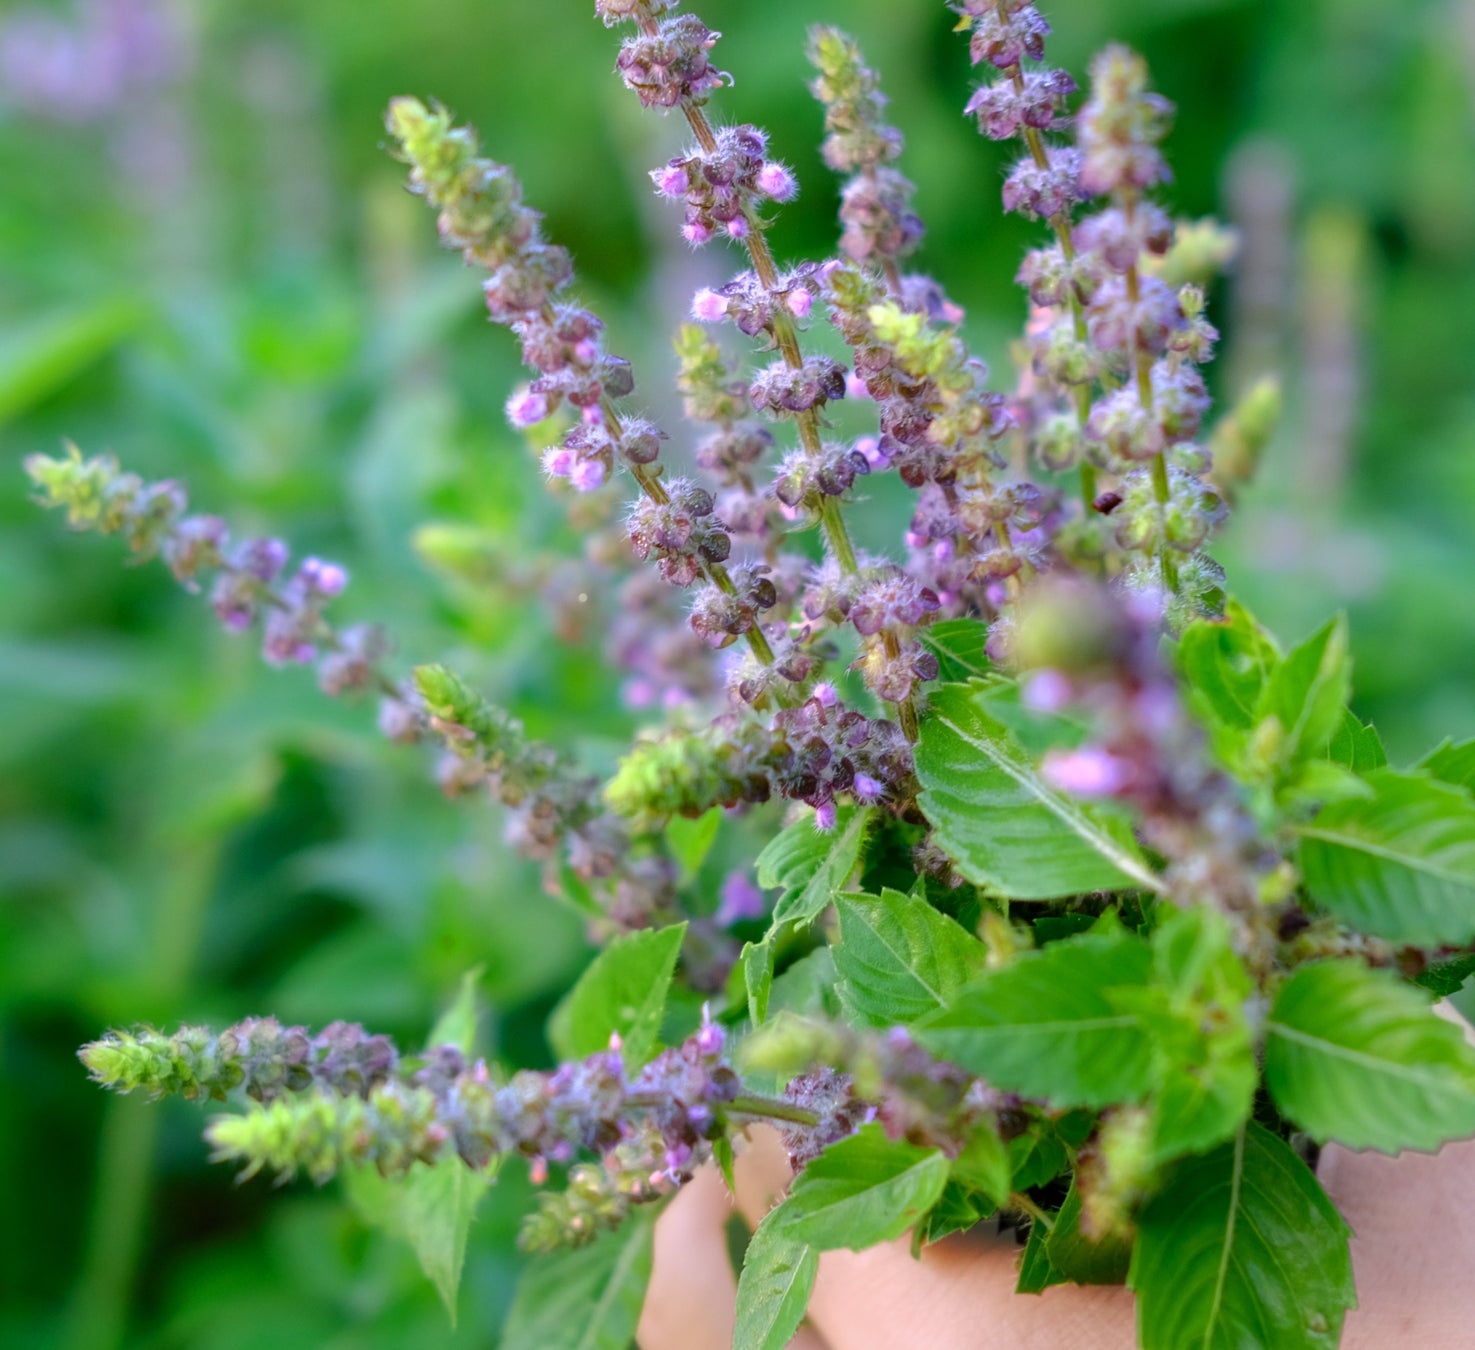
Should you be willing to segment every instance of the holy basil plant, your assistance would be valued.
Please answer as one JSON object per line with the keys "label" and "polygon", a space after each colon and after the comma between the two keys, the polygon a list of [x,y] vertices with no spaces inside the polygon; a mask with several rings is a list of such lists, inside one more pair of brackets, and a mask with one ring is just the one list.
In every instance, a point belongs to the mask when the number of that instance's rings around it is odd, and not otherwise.
{"label": "holy basil plant", "polygon": [[[682,466],[573,286],[573,268],[512,175],[439,105],[394,98],[387,131],[446,244],[480,272],[490,318],[513,332],[532,377],[506,404],[586,534],[623,528],[631,547],[588,580],[618,611],[608,657],[634,706],[664,709],[603,780],[576,739],[553,748],[441,665],[396,671],[377,628],[329,621],[347,572],[191,511],[177,482],[144,483],[108,458],[34,456],[26,466],[43,502],[164,562],[235,631],[260,625],[269,662],[313,665],[327,694],[372,696],[391,739],[442,743],[439,777],[449,793],[487,792],[504,807],[508,832],[604,946],[548,1021],[556,1067],[505,1073],[472,1044],[474,979],[423,1049],[338,1022],[316,1032],[255,1015],[225,1029],[111,1032],[80,1053],[105,1086],[230,1103],[206,1130],[216,1157],[253,1174],[338,1176],[363,1214],[412,1242],[452,1309],[469,1228],[501,1166],[524,1165],[543,1189],[522,1233],[530,1259],[503,1335],[509,1350],[626,1345],[641,1311],[659,1206],[706,1164],[728,1170],[755,1122],[781,1129],[796,1176],[749,1241],[737,1293],[737,1346],[782,1346],[801,1324],[822,1253],[911,1236],[917,1249],[985,1221],[1020,1232],[1022,1292],[1071,1281],[1132,1288],[1143,1350],[1331,1348],[1355,1299],[1347,1228],[1314,1173],[1320,1144],[1397,1153],[1475,1134],[1475,1051],[1431,1006],[1475,970],[1475,743],[1446,744],[1399,768],[1352,710],[1347,626],[1336,618],[1296,646],[1280,642],[1233,600],[1207,545],[1274,425],[1275,387],[1261,384],[1210,429],[1204,376],[1218,335],[1205,316],[1204,287],[1234,244],[1213,222],[1175,223],[1158,203],[1171,110],[1132,51],[1110,46],[1091,63],[1088,90],[1044,61],[1046,22],[1021,0],[964,0],[955,7],[984,80],[966,109],[989,139],[1018,142],[1003,206],[1043,225],[1018,274],[1032,302],[1017,382],[996,381],[965,343],[962,313],[935,279],[906,269],[924,233],[875,73],[843,32],[814,29],[809,50],[844,227],[833,259],[780,263],[768,231],[798,184],[760,128],[709,117],[708,101],[731,80],[709,59],[717,36],[671,0],[596,0],[606,26],[629,25],[617,72],[643,104],[684,118],[690,146],[650,175],[688,244],[729,246],[742,270],[695,296],[675,342],[692,454]],[[894,474],[911,493],[891,558],[854,546],[845,510],[871,479]],[[756,861],[719,881],[703,867],[724,832]]]}

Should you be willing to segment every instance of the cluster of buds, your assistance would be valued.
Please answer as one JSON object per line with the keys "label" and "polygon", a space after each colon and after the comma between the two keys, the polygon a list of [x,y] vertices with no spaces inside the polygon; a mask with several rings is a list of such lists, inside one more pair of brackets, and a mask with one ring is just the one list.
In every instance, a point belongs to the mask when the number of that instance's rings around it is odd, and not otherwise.
{"label": "cluster of buds", "polygon": [[819,73],[809,88],[825,108],[825,139],[822,150],[826,164],[837,173],[850,175],[841,192],[842,249],[859,267],[882,266],[895,278],[898,263],[918,247],[925,229],[912,204],[914,185],[890,165],[901,155],[904,143],[901,133],[882,119],[886,103],[876,72],[865,65],[856,42],[835,27],[815,27],[809,35],[808,57]]}
{"label": "cluster of buds", "polygon": [[[973,60],[997,69],[998,79],[975,92],[966,109],[992,139],[1022,138],[1027,152],[1005,185],[1005,207],[1049,218],[1056,241],[1029,254],[1018,274],[1036,308],[1024,346],[1031,368],[1012,409],[1038,462],[1050,473],[1079,468],[1089,513],[1056,531],[1056,550],[1070,562],[1097,568],[1113,545],[1131,584],[1159,589],[1171,598],[1175,621],[1212,607],[1212,564],[1199,552],[1224,512],[1221,494],[1205,480],[1212,459],[1195,444],[1209,400],[1197,365],[1211,358],[1216,332],[1204,319],[1201,287],[1169,284],[1163,259],[1174,244],[1174,224],[1143,193],[1170,178],[1160,146],[1171,120],[1171,104],[1149,90],[1144,61],[1123,47],[1110,47],[1093,61],[1091,94],[1076,117],[1076,147],[1051,146],[1042,134],[1067,125],[1066,104],[1075,84],[1060,70],[1025,68],[1025,60],[1042,61],[1048,26],[1031,4],[971,0],[961,8],[971,21]],[[1073,206],[1101,195],[1107,199],[1099,210],[1072,224]]]}
{"label": "cluster of buds", "polygon": [[168,1036],[156,1031],[114,1032],[80,1050],[80,1057],[95,1081],[124,1092],[142,1090],[156,1098],[168,1095],[224,1101],[229,1091],[239,1087],[254,1101],[269,1102],[286,1093],[321,1088],[342,1095],[364,1096],[398,1072],[399,1055],[388,1036],[368,1034],[361,1026],[336,1021],[314,1035],[302,1026],[283,1026],[273,1017],[246,1019],[215,1034],[204,1027],[185,1026]]}
{"label": "cluster of buds", "polygon": [[592,1153],[602,1161],[573,1168],[568,1193],[549,1202],[523,1238],[533,1248],[588,1242],[602,1223],[618,1222],[630,1205],[657,1200],[711,1157],[713,1142],[766,1115],[800,1123],[816,1118],[800,1104],[748,1096],[728,1058],[725,1033],[705,1015],[699,1030],[641,1067],[626,1066],[617,1035],[607,1050],[544,1072],[520,1071],[502,1080],[481,1059],[471,1062],[453,1045],[436,1046],[418,1057],[402,1057],[388,1038],[339,1022],[316,1034],[269,1019],[248,1019],[217,1034],[189,1026],[168,1037],[158,1032],[113,1033],[79,1052],[95,1080],[119,1091],[220,1100],[239,1087],[253,1100],[242,1113],[214,1118],[206,1131],[216,1159],[242,1163],[246,1177],[266,1168],[285,1178],[303,1170],[320,1185],[346,1166],[373,1165],[386,1175],[401,1175],[416,1163],[484,1169],[496,1159],[516,1155],[528,1160],[535,1182],[546,1180],[549,1163],[567,1164]]}
{"label": "cluster of buds", "polygon": [[242,632],[262,618],[262,655],[271,665],[316,664],[320,686],[333,697],[351,690],[375,690],[383,694],[406,739],[415,739],[419,723],[408,694],[379,670],[388,645],[379,629],[361,625],[339,632],[324,618],[324,608],[347,587],[347,572],[337,564],[307,556],[283,582],[289,556],[287,544],[272,538],[231,539],[226,523],[216,516],[188,514],[188,495],[177,481],[146,482],[106,455],[84,458],[74,445],[63,458],[33,454],[24,465],[44,506],[65,508],[71,528],[122,535],[138,561],[159,556],[185,588],[199,592],[203,578],[212,577],[210,599],[221,624],[231,632]]}
{"label": "cluster of buds", "polygon": [[1027,671],[1024,701],[1042,712],[1076,709],[1086,714],[1094,733],[1085,746],[1048,755],[1041,770],[1057,787],[1080,796],[1131,804],[1145,842],[1169,860],[1164,882],[1180,904],[1212,903],[1229,912],[1245,913],[1257,907],[1260,881],[1275,862],[1233,781],[1209,761],[1202,732],[1182,704],[1175,679],[1160,655],[1165,613],[1157,595],[1112,592],[1098,585],[1063,581],[1036,589],[1017,633],[1016,656]]}
{"label": "cluster of buds", "polygon": [[745,240],[761,222],[759,212],[766,203],[790,201],[798,192],[797,180],[786,166],[767,157],[767,135],[759,129],[747,124],[718,128],[711,133],[711,144],[699,144],[650,173],[658,193],[664,198],[684,204],[683,238],[694,246],[701,246],[720,234],[736,240]]}
{"label": "cluster of buds", "polygon": [[792,1166],[798,1169],[864,1124],[877,1120],[891,1138],[957,1155],[982,1128],[1010,1136],[1022,1132],[1029,1120],[1027,1103],[1012,1094],[1004,1094],[955,1065],[935,1058],[900,1027],[883,1031],[863,1031],[841,1024],[783,1019],[767,1025],[745,1049],[744,1060],[750,1067],[782,1072],[804,1069],[787,1083],[785,1099],[808,1112],[814,1120],[785,1125],[783,1135]]}
{"label": "cluster of buds", "polygon": [[[730,534],[763,542],[769,538],[771,505],[757,485],[758,470],[773,444],[772,433],[751,417],[752,407],[747,383],[730,369],[718,346],[696,325],[683,325],[675,342],[679,360],[678,385],[688,421],[713,428],[695,447],[696,463],[719,483],[715,514]],[[733,298],[706,291],[727,313]],[[769,315],[752,330],[759,331],[772,319]],[[755,321],[760,317],[744,309]]]}
{"label": "cluster of buds", "polygon": [[915,793],[911,748],[895,723],[843,707],[830,685],[820,684],[808,700],[765,717],[746,711],[726,715],[695,731],[673,731],[636,743],[604,790],[609,809],[643,827],[677,815],[697,817],[712,807],[764,802],[774,797],[804,802],[815,808],[817,825],[826,829],[836,821],[836,798],[845,793],[864,803],[903,804]]}

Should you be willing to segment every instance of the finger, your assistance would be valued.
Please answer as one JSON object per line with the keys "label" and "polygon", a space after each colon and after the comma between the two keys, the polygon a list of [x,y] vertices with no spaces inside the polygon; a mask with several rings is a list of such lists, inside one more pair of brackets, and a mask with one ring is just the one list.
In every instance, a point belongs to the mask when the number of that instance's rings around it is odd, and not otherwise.
{"label": "finger", "polygon": [[[700,1169],[667,1207],[656,1226],[651,1279],[636,1334],[640,1350],[730,1350],[735,1326],[736,1282],[727,1245],[726,1227],[734,1206],[719,1172],[713,1166]],[[805,1328],[790,1343],[788,1350],[829,1350],[820,1338]]]}
{"label": "finger", "polygon": [[712,1169],[702,1169],[680,1190],[663,1213],[655,1228],[652,1274],[637,1331],[640,1350],[730,1350],[734,1326],[735,1281],[727,1249],[725,1228],[732,1206],[720,1176]]}
{"label": "finger", "polygon": [[[951,1239],[927,1249],[920,1261],[913,1260],[907,1238],[859,1253],[833,1251],[822,1255],[809,1315],[833,1350],[912,1350],[922,1344],[933,1350],[983,1350],[995,1346],[1018,1350],[1133,1350],[1135,1342],[1133,1301],[1121,1288],[1056,1288],[1040,1296],[1014,1295],[1016,1248],[1010,1243]],[[785,1188],[791,1176],[781,1141],[772,1130],[753,1130],[751,1146],[739,1157],[736,1172],[738,1206],[750,1223],[756,1223]]]}
{"label": "finger", "polygon": [[[1377,1350],[1417,1338],[1422,1350],[1457,1350],[1470,1344],[1469,1325],[1475,1314],[1475,1295],[1468,1274],[1475,1249],[1475,1140],[1447,1144],[1434,1155],[1407,1153],[1392,1158],[1376,1153],[1352,1151],[1334,1144],[1324,1148],[1317,1168],[1320,1181],[1354,1232],[1351,1248],[1360,1308],[1348,1317],[1343,1350]],[[1464,1029],[1467,1039],[1475,1040],[1471,1028],[1444,1003],[1435,1010]]]}

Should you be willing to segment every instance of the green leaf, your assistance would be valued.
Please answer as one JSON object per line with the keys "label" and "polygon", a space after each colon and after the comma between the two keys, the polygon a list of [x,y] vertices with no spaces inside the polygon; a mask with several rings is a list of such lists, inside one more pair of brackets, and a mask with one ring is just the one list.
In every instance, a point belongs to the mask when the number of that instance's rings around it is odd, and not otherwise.
{"label": "green leaf", "polygon": [[793,963],[773,980],[769,1001],[769,1017],[786,1012],[800,1017],[835,1016],[840,1009],[834,992],[837,979],[832,948],[822,945]]}
{"label": "green leaf", "polygon": [[485,965],[479,965],[463,974],[456,998],[436,1022],[427,1044],[427,1048],[453,1044],[470,1058],[475,1052],[477,1023],[476,986],[485,970]]}
{"label": "green leaf", "polygon": [[774,1219],[782,1211],[775,1209],[760,1223],[748,1245],[737,1289],[733,1350],[784,1350],[796,1332],[805,1315],[818,1267],[818,1252],[813,1248],[780,1235]]}
{"label": "green leaf", "polygon": [[1013,1173],[1008,1148],[992,1128],[979,1127],[956,1158],[952,1160],[950,1172],[952,1178],[981,1193],[997,1208],[1006,1204],[1013,1188]]}
{"label": "green leaf", "polygon": [[1373,726],[1365,724],[1349,709],[1344,709],[1342,721],[1327,747],[1327,758],[1358,773],[1367,773],[1387,766],[1387,757],[1380,736]]}
{"label": "green leaf", "polygon": [[1131,1258],[1132,1240],[1130,1236],[1110,1235],[1098,1241],[1092,1240],[1081,1230],[1082,1202],[1078,1188],[1074,1180],[1044,1244],[1050,1267],[1064,1279],[1082,1285],[1120,1285],[1126,1278]]}
{"label": "green leaf", "polygon": [[1210,1153],[1181,1163],[1142,1213],[1128,1282],[1137,1294],[1139,1340],[1143,1350],[1337,1350],[1344,1312],[1356,1302],[1346,1225],[1306,1165],[1277,1137],[1251,1122],[1231,1141]]}
{"label": "green leaf", "polygon": [[879,1124],[871,1124],[829,1148],[808,1164],[793,1182],[788,1199],[772,1213],[776,1234],[822,1251],[843,1248],[860,1251],[899,1236],[920,1220],[938,1200],[948,1177],[949,1161],[938,1149],[926,1149],[888,1138]]}
{"label": "green leaf", "polygon": [[1212,734],[1217,727],[1230,728],[1247,734],[1254,728],[1262,694],[1281,658],[1274,642],[1241,605],[1231,600],[1222,621],[1200,620],[1187,627],[1179,641],[1177,657],[1190,705]]}
{"label": "green leaf", "polygon": [[113,296],[78,310],[46,316],[17,329],[0,347],[0,424],[4,424],[74,381],[84,370],[138,330],[148,315],[140,302]]}
{"label": "green leaf", "polygon": [[1431,965],[1413,979],[1413,983],[1429,991],[1437,998],[1443,998],[1457,993],[1464,985],[1471,974],[1475,974],[1475,953],[1469,953]]}
{"label": "green leaf", "polygon": [[714,806],[695,820],[675,814],[666,823],[664,837],[672,855],[681,868],[683,876],[688,880],[693,879],[700,870],[715,840],[721,824],[722,810]]}
{"label": "green leaf", "polygon": [[[467,1238],[480,1201],[493,1182],[501,1162],[496,1156],[485,1170],[473,1171],[451,1154],[429,1167],[414,1168],[402,1178],[391,1180],[365,1167],[344,1173],[347,1196],[366,1222],[409,1243],[446,1306],[453,1326],[456,1321],[458,1288],[465,1257]],[[436,1022],[426,1048],[453,1044],[469,1057],[476,1047],[476,987],[485,967],[479,966],[464,973],[455,1000]]]}
{"label": "green leaf", "polygon": [[754,1027],[760,1026],[766,1020],[774,975],[773,945],[770,939],[760,943],[746,942],[741,953],[741,962],[745,983],[750,1019]]}
{"label": "green leaf", "polygon": [[589,1246],[534,1259],[521,1275],[503,1334],[500,1350],[627,1350],[633,1340],[650,1277],[654,1215],[639,1211],[614,1232],[603,1234]]}
{"label": "green leaf", "polygon": [[1151,971],[1152,950],[1136,936],[1123,932],[1062,940],[1039,952],[1026,954],[966,987],[943,1009],[918,1023],[916,1036],[935,1053],[989,1079],[993,1087],[1049,1099],[1054,1105],[1096,1107],[1141,1099],[1152,1082],[1153,1043],[1132,1012],[1122,1011],[1112,995],[1117,991],[1145,988]]}
{"label": "green leaf", "polygon": [[963,683],[973,678],[989,676],[993,668],[986,652],[988,626],[979,620],[968,618],[941,621],[923,630],[920,636],[923,645],[937,657],[939,668],[939,680],[944,683]]}
{"label": "green leaf", "polygon": [[1475,738],[1459,743],[1454,743],[1447,740],[1427,756],[1418,767],[1430,776],[1443,782],[1475,792]]}
{"label": "green leaf", "polygon": [[1354,1149],[1375,1149],[1392,1155],[1404,1149],[1432,1151],[1448,1140],[1475,1134],[1475,1050],[1468,1046],[1458,1027],[1436,1016],[1427,997],[1393,976],[1352,960],[1332,960],[1300,967],[1280,986],[1267,1027],[1264,1073],[1267,1085],[1280,1110],[1319,1142],[1334,1140]]}
{"label": "green leaf", "polygon": [[842,896],[836,901],[841,939],[832,947],[836,970],[842,981],[839,992],[842,1003],[861,1023],[876,1026],[908,1024],[944,1005],[950,996],[986,967],[987,950],[981,942],[925,901],[888,889],[879,897],[855,894]]}
{"label": "green leaf", "polygon": [[1259,1075],[1245,1005],[1254,985],[1234,949],[1230,928],[1224,917],[1203,908],[1172,912],[1153,935],[1155,987],[1152,993],[1162,1000],[1156,1011],[1140,1013],[1154,1040],[1160,1085],[1154,1096],[1153,1162],[1160,1164],[1185,1153],[1200,1153],[1232,1137],[1250,1112]]}
{"label": "green leaf", "polygon": [[1282,763],[1291,764],[1319,754],[1326,748],[1341,724],[1351,689],[1351,670],[1346,615],[1337,616],[1301,645],[1292,650],[1270,675],[1257,710],[1259,721],[1273,716],[1282,728],[1281,753]]}
{"label": "green leaf", "polygon": [[1309,894],[1339,921],[1398,943],[1420,946],[1465,945],[1475,939],[1475,799],[1461,789],[1423,777],[1380,770],[1366,776],[1375,796],[1331,804],[1300,830],[1299,862]]}
{"label": "green leaf", "polygon": [[924,720],[917,752],[917,773],[924,789],[918,803],[936,831],[937,840],[970,881],[1016,899],[1053,899],[1086,892],[1134,887],[1158,891],[1161,885],[1142,859],[1125,819],[1079,802],[1049,785],[1006,727],[982,708],[976,687],[947,686],[933,692],[931,714]]}
{"label": "green leaf", "polygon": [[966,1232],[984,1219],[997,1212],[999,1206],[981,1193],[950,1177],[938,1201],[914,1230],[914,1252],[924,1245],[930,1245],[953,1233]]}
{"label": "green leaf", "polygon": [[827,833],[816,830],[812,815],[804,818],[782,831],[762,851],[757,860],[758,882],[764,888],[783,888],[783,892],[776,904],[769,935],[776,935],[785,924],[806,925],[819,916],[845,886],[861,860],[868,832],[875,820],[874,808],[843,806],[838,809],[836,827]]}
{"label": "green leaf", "polygon": [[654,1053],[674,970],[686,929],[685,922],[662,929],[637,932],[615,939],[594,961],[549,1018],[549,1039],[561,1059],[582,1058],[607,1048],[612,1032],[621,1036],[625,1064],[632,1068],[642,1066]]}
{"label": "green leaf", "polygon": [[1020,1265],[1016,1294],[1041,1294],[1045,1289],[1067,1282],[1067,1277],[1055,1269],[1050,1261],[1047,1250],[1049,1231],[1042,1223],[1031,1223]]}

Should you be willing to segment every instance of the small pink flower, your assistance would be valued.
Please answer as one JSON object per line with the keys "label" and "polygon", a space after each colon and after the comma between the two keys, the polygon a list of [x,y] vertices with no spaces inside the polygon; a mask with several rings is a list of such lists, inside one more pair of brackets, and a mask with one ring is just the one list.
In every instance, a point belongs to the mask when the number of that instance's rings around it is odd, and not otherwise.
{"label": "small pink flower", "polygon": [[582,459],[575,464],[568,476],[573,486],[580,492],[587,492],[595,490],[605,482],[606,470],[603,462],[597,459]]}
{"label": "small pink flower", "polygon": [[814,821],[815,827],[819,832],[826,833],[834,829],[837,822],[837,810],[833,801],[827,801],[819,804],[815,809]]}
{"label": "small pink flower", "polygon": [[506,403],[506,413],[509,423],[517,429],[527,429],[544,420],[549,414],[550,410],[546,396],[529,389],[525,389],[514,394]]}
{"label": "small pink flower", "polygon": [[669,165],[663,168],[653,171],[651,175],[655,183],[658,194],[670,199],[682,198],[690,189],[689,177],[684,167],[677,165]]}
{"label": "small pink flower", "polygon": [[695,293],[691,306],[692,315],[699,321],[709,323],[718,321],[726,314],[728,307],[727,299],[712,289],[704,288]]}
{"label": "small pink flower", "polygon": [[684,238],[693,246],[700,246],[710,241],[713,233],[710,227],[699,221],[692,221],[684,225],[681,232]]}
{"label": "small pink flower", "polygon": [[854,778],[852,789],[856,798],[863,803],[872,803],[879,799],[884,793],[884,787],[879,781],[864,773],[857,773]]}
{"label": "small pink flower", "polygon": [[812,697],[824,707],[828,708],[836,705],[839,701],[838,694],[834,686],[828,682],[821,682],[814,687]]}
{"label": "small pink flower", "polygon": [[573,452],[563,447],[554,447],[545,451],[542,460],[543,471],[551,477],[566,478],[570,477],[575,465],[576,458]]}
{"label": "small pink flower", "polygon": [[749,221],[743,216],[737,216],[725,224],[726,231],[731,238],[738,240],[746,239],[750,232]]}
{"label": "small pink flower", "polygon": [[759,189],[767,196],[775,201],[784,202],[790,200],[796,195],[798,188],[797,180],[790,170],[776,162],[767,162],[758,173],[757,181]]}
{"label": "small pink flower", "polygon": [[1103,750],[1088,749],[1048,754],[1042,766],[1043,774],[1051,783],[1065,791],[1084,796],[1109,796],[1119,794],[1129,783],[1133,774],[1130,763]]}
{"label": "small pink flower", "polygon": [[813,298],[807,289],[800,288],[788,292],[785,303],[791,313],[801,320],[809,318],[813,304]]}

